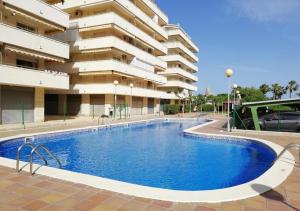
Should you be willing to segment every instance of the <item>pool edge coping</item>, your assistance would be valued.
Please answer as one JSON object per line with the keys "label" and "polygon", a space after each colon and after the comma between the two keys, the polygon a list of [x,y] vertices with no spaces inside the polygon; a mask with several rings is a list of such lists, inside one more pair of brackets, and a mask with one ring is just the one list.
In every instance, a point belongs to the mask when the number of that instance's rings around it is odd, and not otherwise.
{"label": "pool edge coping", "polygon": [[[114,180],[66,170],[45,166],[39,169],[38,174],[67,181],[86,185],[101,189],[138,197],[177,202],[192,203],[196,202],[209,203],[214,203],[239,200],[259,195],[278,186],[287,179],[287,178],[293,170],[295,161],[293,155],[287,151],[282,158],[275,163],[269,170],[259,177],[247,183],[227,188],[214,190],[194,191],[181,191],[157,188],[133,184]],[[239,139],[244,139],[257,141],[266,145],[272,149],[278,154],[283,148],[279,145],[263,139],[231,135],[195,132],[198,129],[217,122],[220,120],[209,119],[205,119],[210,121],[209,122],[184,130],[184,133],[200,136],[229,137]],[[1,138],[0,142],[18,138],[56,133],[61,132],[75,131],[88,129],[101,128],[106,126],[94,126],[44,132],[39,133],[25,134]],[[156,119],[141,120],[129,122],[116,123],[110,125],[120,125],[153,121],[154,120],[162,120],[171,119],[175,120],[192,119],[196,118],[154,118]],[[0,157],[0,165],[15,169],[16,160]],[[254,185],[259,186],[259,190],[255,190],[250,186]],[[27,167],[23,170],[29,172],[29,167]],[[27,163],[20,161],[21,166]],[[34,165],[35,168],[40,165]]]}

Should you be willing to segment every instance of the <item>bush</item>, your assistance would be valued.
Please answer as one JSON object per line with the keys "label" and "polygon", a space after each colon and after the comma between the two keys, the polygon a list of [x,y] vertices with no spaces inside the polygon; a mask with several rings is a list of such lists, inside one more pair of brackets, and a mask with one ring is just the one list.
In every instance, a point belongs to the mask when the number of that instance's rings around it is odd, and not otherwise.
{"label": "bush", "polygon": [[205,112],[213,112],[214,110],[214,106],[210,104],[206,104],[202,105],[202,111]]}
{"label": "bush", "polygon": [[164,106],[163,110],[166,115],[173,114],[178,114],[179,112],[179,105],[171,104],[173,105],[164,105]]}

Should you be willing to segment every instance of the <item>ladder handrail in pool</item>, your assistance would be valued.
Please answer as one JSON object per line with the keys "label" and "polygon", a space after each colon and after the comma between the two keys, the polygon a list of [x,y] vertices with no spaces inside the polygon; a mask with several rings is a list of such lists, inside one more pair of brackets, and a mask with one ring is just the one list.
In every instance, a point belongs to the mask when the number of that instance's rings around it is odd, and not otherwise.
{"label": "ladder handrail in pool", "polygon": [[[31,149],[35,149],[34,148],[33,144],[29,143],[30,142],[26,142],[20,146],[17,151],[16,164],[16,172],[20,172],[22,170],[19,167],[20,160],[20,156],[21,150],[25,147],[30,147]],[[44,156],[43,156],[37,151],[34,152],[45,162],[45,165],[49,164],[48,163]],[[26,163],[26,165],[21,168],[23,168],[27,165]]]}
{"label": "ladder handrail in pool", "polygon": [[59,165],[59,168],[62,168],[62,165],[60,161],[54,154],[50,152],[48,148],[47,148],[42,144],[40,144],[33,148],[30,154],[30,172],[32,176],[35,172],[33,172],[33,153],[36,153],[38,148],[42,148],[43,149],[47,152],[49,156],[53,158],[55,160],[56,160]]}
{"label": "ladder handrail in pool", "polygon": [[299,162],[295,161],[295,165],[296,167],[300,167],[300,144],[292,143],[291,143],[287,145],[280,153],[273,162],[273,164],[288,150],[293,148],[299,150]]}

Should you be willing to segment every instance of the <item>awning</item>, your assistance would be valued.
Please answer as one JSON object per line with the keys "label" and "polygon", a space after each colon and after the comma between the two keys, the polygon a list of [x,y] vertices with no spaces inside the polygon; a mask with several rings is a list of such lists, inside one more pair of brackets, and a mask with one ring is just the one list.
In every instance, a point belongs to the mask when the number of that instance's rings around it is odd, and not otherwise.
{"label": "awning", "polygon": [[38,58],[40,58],[48,60],[58,62],[63,63],[66,61],[63,59],[57,58],[50,56],[38,53],[32,51],[19,48],[11,46],[6,45],[5,47],[5,51],[6,50],[20,54],[22,54]]}
{"label": "awning", "polygon": [[96,53],[107,52],[112,50],[112,48],[102,48],[102,49],[88,50],[82,50],[81,53],[86,53],[87,54],[92,53]]}
{"label": "awning", "polygon": [[13,8],[9,6],[5,5],[4,8],[11,11],[12,12],[22,16],[31,20],[39,23],[50,27],[53,28],[57,29],[61,31],[62,31],[66,30],[62,27],[57,26],[55,25],[42,20],[43,19],[36,18],[30,15],[28,15],[25,13]]}
{"label": "awning", "polygon": [[92,31],[104,29],[111,28],[112,26],[111,24],[107,24],[105,25],[97,26],[93,26],[89,27],[79,28],[79,32]]}
{"label": "awning", "polygon": [[92,75],[90,76],[97,75],[116,75],[125,77],[130,78],[134,78],[133,76],[125,74],[115,71],[93,71],[91,72],[81,72],[80,71],[79,76],[88,76]]}

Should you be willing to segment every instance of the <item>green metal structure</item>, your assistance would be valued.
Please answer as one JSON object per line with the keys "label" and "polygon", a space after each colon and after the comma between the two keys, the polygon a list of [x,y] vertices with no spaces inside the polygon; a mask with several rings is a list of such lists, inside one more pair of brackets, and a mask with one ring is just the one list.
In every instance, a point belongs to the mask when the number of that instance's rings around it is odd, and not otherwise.
{"label": "green metal structure", "polygon": [[[295,98],[291,99],[274,100],[255,102],[243,103],[242,106],[245,107],[250,108],[253,121],[254,122],[255,130],[259,131],[261,130],[259,122],[258,109],[261,108],[273,106],[288,105],[292,105],[299,104],[300,106],[300,98]],[[278,128],[280,131],[280,119],[279,117],[278,120]],[[280,113],[280,111],[278,114],[280,118]]]}

